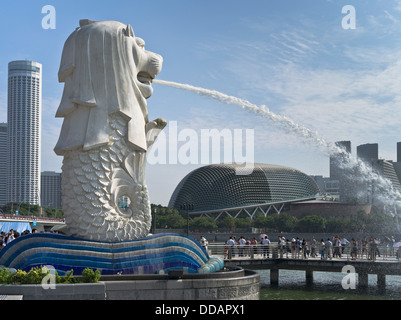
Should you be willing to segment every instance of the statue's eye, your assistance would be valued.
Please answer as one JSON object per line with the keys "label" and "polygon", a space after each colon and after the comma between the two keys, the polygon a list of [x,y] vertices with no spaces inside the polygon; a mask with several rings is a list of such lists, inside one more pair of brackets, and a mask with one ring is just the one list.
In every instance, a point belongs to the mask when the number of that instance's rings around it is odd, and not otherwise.
{"label": "statue's eye", "polygon": [[135,38],[135,39],[138,46],[142,48],[144,48],[145,44],[145,41],[142,39],[138,37]]}

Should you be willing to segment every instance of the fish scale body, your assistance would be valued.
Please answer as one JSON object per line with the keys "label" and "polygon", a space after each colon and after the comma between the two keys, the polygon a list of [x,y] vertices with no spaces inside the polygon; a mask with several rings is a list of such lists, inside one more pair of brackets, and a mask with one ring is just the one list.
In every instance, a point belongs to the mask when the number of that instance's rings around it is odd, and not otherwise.
{"label": "fish scale body", "polygon": [[[151,215],[147,189],[143,180],[143,174],[137,170],[144,170],[146,153],[132,150],[126,145],[127,126],[126,121],[117,114],[109,115],[110,143],[91,150],[73,150],[66,153],[63,160],[62,177],[62,204],[69,234],[73,236],[91,240],[98,240],[111,242],[131,240],[144,237],[148,234],[151,224]],[[126,196],[130,201],[129,207],[125,209],[118,207],[118,200]]]}

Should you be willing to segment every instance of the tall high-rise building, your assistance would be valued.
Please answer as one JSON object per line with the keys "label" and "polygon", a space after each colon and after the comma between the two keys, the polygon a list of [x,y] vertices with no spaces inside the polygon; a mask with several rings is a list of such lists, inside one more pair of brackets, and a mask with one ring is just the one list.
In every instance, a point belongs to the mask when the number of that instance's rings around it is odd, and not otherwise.
{"label": "tall high-rise building", "polygon": [[[339,175],[341,175],[342,171],[343,170],[339,169],[339,165],[342,161],[342,156],[339,154],[332,154],[334,155],[330,155],[330,178],[335,179],[340,179]],[[339,147],[343,149],[348,153],[350,154],[351,152],[351,141],[338,141],[334,144]]]}
{"label": "tall high-rise building", "polygon": [[[339,180],[339,192],[341,201],[352,201],[356,200],[361,202],[365,202],[379,207],[383,205],[378,196],[374,180],[364,179],[358,179],[359,172],[354,168],[342,165],[342,160],[344,156],[341,154],[335,154],[330,156],[330,180],[325,180],[321,178],[321,183],[324,181],[332,181],[334,186],[336,186],[335,181]],[[397,142],[397,162],[387,160],[379,159],[377,143],[369,143],[357,146],[357,157],[368,165],[372,170],[390,181],[395,189],[401,191],[401,142]],[[338,141],[335,145],[342,147],[347,153],[351,153],[351,141]]]}
{"label": "tall high-rise building", "polygon": [[401,142],[397,142],[397,162],[394,162],[393,165],[397,175],[400,182],[401,184]]}
{"label": "tall high-rise building", "polygon": [[7,169],[8,153],[7,138],[8,140],[7,131],[7,123],[0,123],[0,206],[6,205],[7,201]]}
{"label": "tall high-rise building", "polygon": [[374,161],[372,163],[373,168],[381,175],[387,179],[392,183],[393,187],[401,191],[401,185],[397,175],[396,170],[392,161],[385,160],[381,159]]}
{"label": "tall high-rise building", "polygon": [[41,158],[41,124],[42,94],[41,90],[42,66],[40,63],[24,60],[26,61],[13,61],[9,63],[8,68],[8,146],[9,150],[8,159],[7,186],[7,202],[26,202],[32,204],[40,204],[40,178],[41,172],[40,168]]}
{"label": "tall high-rise building", "polygon": [[397,142],[397,162],[401,162],[401,142]]}
{"label": "tall high-rise building", "polygon": [[372,143],[370,143],[366,144],[357,146],[357,157],[366,163],[372,165],[372,161],[376,161],[379,159],[378,154],[378,144],[376,143],[370,144]]}
{"label": "tall high-rise building", "polygon": [[57,173],[52,171],[45,171],[41,173],[41,205],[45,207],[61,208],[61,173]]}
{"label": "tall high-rise building", "polygon": [[336,182],[336,186],[338,189],[338,193],[340,201],[348,201],[352,194],[352,184],[349,179],[350,173],[344,170],[343,162],[347,159],[347,154],[351,154],[351,141],[339,141],[335,144],[346,152],[345,154],[336,154],[330,155],[330,179],[334,182]]}

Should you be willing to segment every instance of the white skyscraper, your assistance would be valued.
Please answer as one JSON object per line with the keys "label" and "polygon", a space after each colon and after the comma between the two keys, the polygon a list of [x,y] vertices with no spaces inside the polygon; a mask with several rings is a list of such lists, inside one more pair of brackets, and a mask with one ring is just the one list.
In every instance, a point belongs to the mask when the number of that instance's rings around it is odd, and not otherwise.
{"label": "white skyscraper", "polygon": [[8,161],[7,196],[7,202],[26,202],[32,204],[40,204],[40,182],[41,172],[40,168],[41,158],[41,124],[42,94],[41,89],[42,67],[40,63],[29,61],[14,61],[9,63],[8,68],[8,146],[9,150]]}

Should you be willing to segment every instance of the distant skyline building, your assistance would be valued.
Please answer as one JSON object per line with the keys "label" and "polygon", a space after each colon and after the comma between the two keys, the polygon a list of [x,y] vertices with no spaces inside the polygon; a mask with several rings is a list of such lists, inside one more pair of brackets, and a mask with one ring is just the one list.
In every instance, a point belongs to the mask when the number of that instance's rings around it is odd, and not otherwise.
{"label": "distant skyline building", "polygon": [[315,181],[320,189],[321,190],[329,197],[336,199],[339,199],[340,191],[340,184],[339,180],[332,179],[328,177],[324,177],[320,175],[311,175],[311,176]]}
{"label": "distant skyline building", "polygon": [[42,65],[36,62],[25,60],[13,61],[8,64],[8,146],[9,151],[8,158],[7,187],[7,202],[26,202],[32,204],[40,204],[41,130],[42,90]]}
{"label": "distant skyline building", "polygon": [[[327,182],[331,181],[330,185],[332,190],[330,194],[338,196],[339,200],[344,202],[349,200],[350,194],[352,194],[353,187],[348,178],[349,172],[347,172],[342,168],[342,164],[344,160],[343,156],[339,154],[335,154],[330,156],[330,178]],[[338,147],[342,147],[347,153],[351,154],[351,141],[339,141],[335,143]]]}
{"label": "distant skyline building", "polygon": [[7,123],[0,123],[0,206],[2,206],[6,204],[7,200],[7,174],[8,166],[7,168],[8,154],[8,146]]}
{"label": "distant skyline building", "polygon": [[[376,187],[374,181],[366,181],[355,179],[354,174],[356,173],[354,169],[341,166],[341,155],[332,155],[330,158],[330,179],[319,176],[314,177],[321,188],[329,195],[335,195],[335,188],[330,188],[324,184],[334,182],[331,186],[335,186],[338,179],[339,200],[344,202],[355,201],[379,206],[383,204],[377,199],[381,198],[376,194]],[[394,188],[401,191],[401,142],[397,142],[397,163],[390,160],[380,159],[378,150],[379,148],[378,143],[368,143],[357,146],[357,158],[363,161],[376,172],[385,178],[391,181]],[[347,152],[351,153],[351,141],[338,141],[336,144],[343,147]]]}
{"label": "distant skyline building", "polygon": [[376,161],[379,159],[378,150],[378,144],[376,143],[370,143],[366,144],[360,145],[357,148],[357,158],[371,165],[372,165],[372,161]]}
{"label": "distant skyline building", "polygon": [[401,192],[401,185],[396,172],[394,165],[395,164],[391,161],[381,159],[374,161],[372,164],[374,169],[383,176],[392,182],[393,186]]}
{"label": "distant skyline building", "polygon": [[[330,169],[329,167],[330,173],[330,178],[335,179],[337,179],[339,174],[342,172],[340,171],[339,170],[338,161],[340,161],[338,153],[333,155],[330,155]],[[343,148],[346,152],[351,153],[351,141],[337,141],[339,142],[335,142],[336,146]]]}
{"label": "distant skyline building", "polygon": [[45,171],[41,173],[41,205],[44,207],[58,208],[59,210],[61,207],[61,174],[53,171]]}

